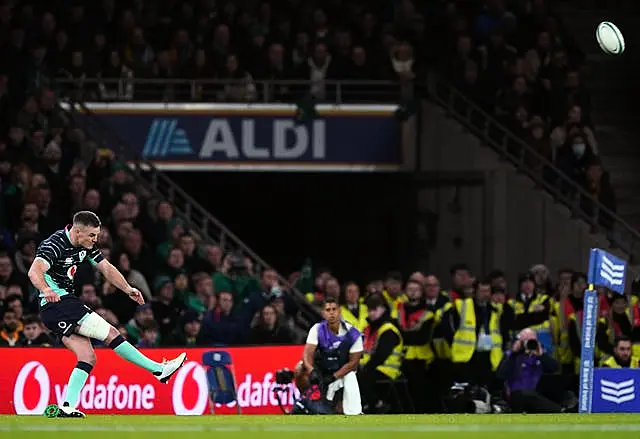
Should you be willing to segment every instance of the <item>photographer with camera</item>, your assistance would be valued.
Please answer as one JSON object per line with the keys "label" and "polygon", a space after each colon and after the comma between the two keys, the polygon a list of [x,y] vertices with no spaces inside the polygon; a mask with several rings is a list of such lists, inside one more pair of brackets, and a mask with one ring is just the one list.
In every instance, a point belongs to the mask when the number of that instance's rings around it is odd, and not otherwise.
{"label": "photographer with camera", "polygon": [[513,345],[512,350],[506,354],[497,370],[498,378],[505,381],[509,395],[510,406],[514,412],[539,413],[558,413],[566,411],[561,405],[543,394],[540,384],[542,378],[556,373],[559,369],[559,365],[555,359],[543,350],[542,346],[538,340],[535,331],[528,328],[521,331]]}
{"label": "photographer with camera", "polygon": [[336,299],[332,298],[326,298],[322,310],[324,320],[320,323],[315,324],[308,333],[303,355],[302,365],[297,368],[298,375],[296,381],[300,391],[304,391],[310,381],[319,381],[319,388],[322,395],[330,402],[339,406],[335,401],[337,392],[342,389],[342,412],[346,415],[358,415],[362,413],[361,397],[356,372],[359,362],[364,350],[362,335],[355,327],[341,319],[340,308]]}

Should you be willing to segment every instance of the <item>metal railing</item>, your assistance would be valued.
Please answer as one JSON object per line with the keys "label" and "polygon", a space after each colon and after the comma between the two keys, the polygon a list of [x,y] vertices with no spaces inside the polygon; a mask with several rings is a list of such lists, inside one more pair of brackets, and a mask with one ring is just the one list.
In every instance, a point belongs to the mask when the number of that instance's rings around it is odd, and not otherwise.
{"label": "metal railing", "polygon": [[[158,200],[165,199],[172,204],[177,215],[191,231],[196,232],[197,237],[201,242],[218,245],[226,251],[239,251],[244,255],[252,259],[256,268],[273,269],[264,260],[245,243],[165,174],[157,169],[153,164],[133,151],[121,137],[106,125],[85,106],[83,102],[67,98],[61,100],[67,105],[65,110],[80,127],[85,130],[86,134],[99,144],[110,145],[118,159],[128,162],[130,171],[141,191]],[[294,289],[287,279],[279,274],[279,280],[291,290],[293,299],[297,302],[303,321],[298,323],[309,325],[315,323],[319,318],[319,313],[306,299],[303,293]]]}
{"label": "metal railing", "polygon": [[[581,219],[591,226],[592,232],[604,234],[614,248],[618,248],[627,254],[631,264],[640,258],[640,233],[615,213],[603,205],[583,188],[532,147],[506,128],[478,105],[436,74],[429,75],[427,89],[430,97],[466,128],[498,153],[501,157],[514,165],[518,171],[527,175],[539,186],[551,194],[555,200],[568,207],[573,217]],[[531,168],[527,161],[533,158],[544,170],[539,172]],[[582,203],[586,200],[593,208],[592,212],[584,211]],[[602,227],[603,216],[611,226]]]}
{"label": "metal railing", "polygon": [[413,87],[412,83],[402,83],[391,81],[338,81],[326,80],[320,81],[298,80],[253,80],[249,82],[242,80],[204,79],[177,79],[133,78],[114,78],[56,79],[56,88],[60,95],[69,97],[79,101],[184,102],[251,102],[255,103],[294,102],[303,98],[312,97],[318,102],[342,104],[347,103],[367,103],[396,102],[401,99],[412,95]]}

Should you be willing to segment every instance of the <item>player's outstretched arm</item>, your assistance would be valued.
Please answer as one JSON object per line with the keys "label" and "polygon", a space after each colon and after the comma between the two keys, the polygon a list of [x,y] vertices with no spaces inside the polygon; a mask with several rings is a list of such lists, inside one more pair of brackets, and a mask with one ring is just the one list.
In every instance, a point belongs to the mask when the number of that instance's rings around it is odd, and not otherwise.
{"label": "player's outstretched arm", "polygon": [[33,262],[28,272],[28,276],[34,287],[42,293],[47,302],[56,302],[60,300],[60,298],[45,281],[44,274],[49,270],[49,264],[44,260],[40,258],[36,258]]}
{"label": "player's outstretched arm", "polygon": [[140,304],[144,303],[144,299],[140,291],[130,285],[118,269],[105,259],[96,264],[96,268],[102,273],[106,280],[127,294],[133,300]]}

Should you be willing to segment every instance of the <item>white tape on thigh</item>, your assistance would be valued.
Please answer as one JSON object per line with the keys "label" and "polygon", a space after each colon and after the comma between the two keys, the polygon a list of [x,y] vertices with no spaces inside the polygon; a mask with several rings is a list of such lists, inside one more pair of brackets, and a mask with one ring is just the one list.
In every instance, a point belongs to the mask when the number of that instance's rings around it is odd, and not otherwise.
{"label": "white tape on thigh", "polygon": [[111,325],[95,312],[91,312],[79,326],[77,332],[83,336],[103,341],[108,337]]}

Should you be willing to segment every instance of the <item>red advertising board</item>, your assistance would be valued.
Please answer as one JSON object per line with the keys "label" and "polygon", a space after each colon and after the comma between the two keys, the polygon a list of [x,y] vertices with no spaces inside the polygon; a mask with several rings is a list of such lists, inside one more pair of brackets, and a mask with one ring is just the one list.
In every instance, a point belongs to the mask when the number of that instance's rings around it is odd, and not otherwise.
{"label": "red advertising board", "polygon": [[[96,349],[98,361],[81,394],[79,408],[87,413],[102,414],[161,414],[200,415],[210,413],[206,368],[201,363],[203,353],[218,350],[212,349],[187,349],[187,360],[184,365],[172,378],[168,384],[162,384],[150,373],[122,359],[110,349]],[[0,348],[0,355],[3,365],[3,372],[0,377],[0,414],[28,414],[41,415],[48,404],[62,403],[69,375],[76,362],[74,355],[65,349],[43,348]],[[275,371],[287,367],[292,369],[302,356],[303,346],[283,346],[279,347],[254,347],[221,349],[230,353],[238,387],[238,402],[244,414],[271,414],[280,413],[277,400],[272,390],[275,384]],[[149,349],[142,351],[152,359],[173,358],[184,349]],[[216,406],[215,414],[236,413],[237,408],[233,402],[228,406]],[[285,405],[291,405],[291,396]]]}

